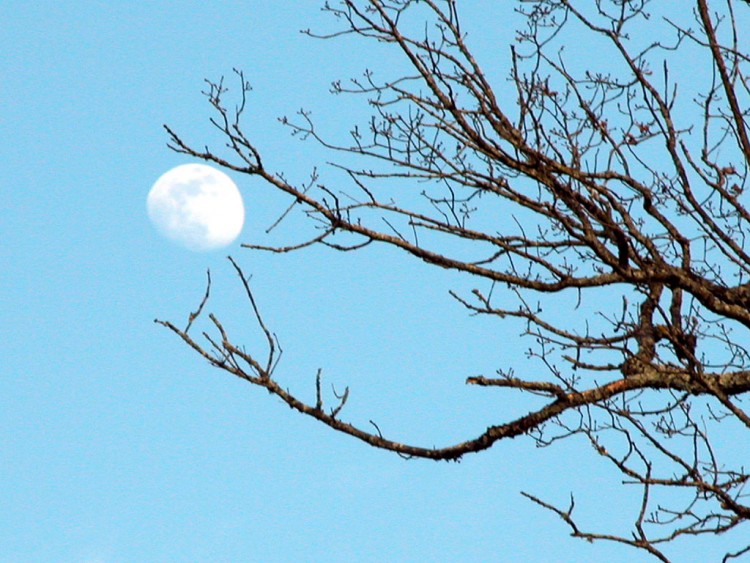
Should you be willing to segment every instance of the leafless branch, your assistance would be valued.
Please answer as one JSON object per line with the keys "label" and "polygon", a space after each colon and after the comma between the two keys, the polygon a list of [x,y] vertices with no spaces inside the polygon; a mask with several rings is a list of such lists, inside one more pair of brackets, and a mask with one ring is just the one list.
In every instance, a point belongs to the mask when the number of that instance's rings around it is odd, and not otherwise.
{"label": "leafless branch", "polygon": [[[332,40],[346,36],[387,45],[410,69],[392,76],[367,69],[361,77],[332,84],[334,94],[363,97],[371,114],[350,128],[347,142],[324,136],[306,109],[280,121],[297,138],[320,144],[331,156],[330,174],[319,168],[300,186],[268,169],[241,123],[251,89],[242,72],[234,71],[240,99],[233,107],[225,102],[231,88],[222,81],[207,81],[206,96],[215,114],[211,122],[226,141],[221,151],[195,147],[165,125],[171,149],[257,178],[266,187],[288,197],[288,206],[268,232],[293,212],[308,220],[313,229],[287,245],[248,243],[245,248],[284,254],[317,244],[346,253],[376,243],[477,281],[477,289],[450,293],[469,314],[490,316],[507,329],[522,326],[520,339],[528,343],[528,364],[498,370],[498,377],[471,376],[467,384],[496,388],[502,399],[514,391],[533,394],[539,403],[522,417],[495,420],[466,440],[440,447],[418,446],[386,437],[373,421],[345,422],[339,418],[348,399],[349,387],[326,409],[319,370],[313,400],[306,402],[278,382],[275,373],[281,353],[276,337],[265,324],[246,276],[230,257],[263,338],[263,350],[253,354],[232,342],[230,332],[211,314],[211,332],[200,342],[188,333],[209,299],[210,275],[204,297],[183,331],[168,321],[159,321],[212,365],[266,390],[294,409],[370,445],[405,456],[449,461],[490,448],[505,439],[525,434],[544,447],[580,436],[640,495],[632,530],[620,534],[588,532],[573,517],[574,501],[564,510],[525,492],[524,496],[563,519],[576,538],[623,543],[666,562],[670,542],[696,535],[725,533],[750,520],[745,488],[750,473],[733,458],[728,429],[747,432],[750,420],[744,401],[750,388],[750,352],[746,344],[750,327],[750,212],[744,201],[750,169],[750,59],[740,33],[749,25],[748,7],[732,1],[692,0],[692,12],[649,2],[538,0],[508,4],[523,22],[507,52],[508,82],[494,84],[470,48],[471,35],[461,21],[456,0],[344,0],[324,4],[340,27],[333,32],[309,35]],[[724,553],[725,561],[747,553],[744,547]],[[594,61],[585,55],[593,49],[603,54]]]}

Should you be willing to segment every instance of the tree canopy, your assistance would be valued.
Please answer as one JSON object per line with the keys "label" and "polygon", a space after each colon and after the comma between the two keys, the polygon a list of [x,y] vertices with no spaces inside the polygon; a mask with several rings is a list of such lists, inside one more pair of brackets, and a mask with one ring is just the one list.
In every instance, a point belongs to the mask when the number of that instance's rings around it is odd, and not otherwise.
{"label": "tree canopy", "polygon": [[[266,342],[266,350],[249,350],[233,339],[217,316],[209,315],[212,330],[196,335],[193,327],[210,296],[210,278],[204,297],[184,328],[159,320],[215,367],[265,389],[296,410],[372,446],[405,456],[449,461],[499,445],[505,439],[525,435],[542,444],[584,436],[595,455],[605,458],[642,499],[631,529],[613,533],[581,528],[571,505],[560,507],[526,492],[528,499],[557,514],[578,538],[625,543],[668,561],[668,543],[689,535],[718,535],[748,521],[750,514],[743,487],[750,476],[729,440],[750,428],[750,414],[742,402],[750,387],[750,247],[750,213],[744,193],[750,160],[748,48],[742,22],[750,23],[744,2],[698,0],[669,6],[641,0],[532,0],[507,3],[523,21],[512,44],[497,45],[494,56],[505,57],[509,73],[502,82],[486,73],[461,23],[459,2],[448,0],[345,0],[324,5],[339,27],[334,32],[308,34],[333,41],[347,35],[384,45],[410,69],[387,77],[367,69],[361,77],[333,82],[333,94],[361,96],[370,115],[350,128],[347,143],[324,137],[308,111],[280,121],[296,135],[327,148],[333,167],[329,178],[315,172],[308,183],[296,184],[266,166],[262,152],[242,126],[251,89],[243,71],[236,71],[235,81],[208,82],[206,94],[226,146],[220,150],[201,148],[166,125],[171,149],[253,177],[290,199],[281,221],[295,212],[308,219],[312,235],[280,247],[246,243],[248,249],[286,254],[315,244],[350,253],[372,244],[386,245],[430,265],[465,274],[477,288],[451,296],[471,313],[495,317],[500,328],[521,320],[524,328],[519,338],[531,349],[528,363],[499,367],[496,376],[470,376],[468,385],[501,388],[509,402],[520,392],[537,396],[541,405],[519,418],[489,421],[486,430],[457,443],[431,447],[395,441],[372,426],[346,420],[348,388],[328,401],[317,376],[313,400],[279,380],[279,347],[239,263],[231,259]],[[547,315],[546,305],[560,298],[571,304],[568,315]],[[724,555],[729,559],[750,550],[750,546]]]}

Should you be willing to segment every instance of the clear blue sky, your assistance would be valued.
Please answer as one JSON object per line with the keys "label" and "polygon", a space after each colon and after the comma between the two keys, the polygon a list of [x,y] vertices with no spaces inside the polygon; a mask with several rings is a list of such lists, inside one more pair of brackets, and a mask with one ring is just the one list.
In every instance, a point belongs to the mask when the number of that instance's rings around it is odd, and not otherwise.
{"label": "clear blue sky", "polygon": [[[331,28],[315,1],[136,2],[7,0],[0,4],[0,159],[0,269],[0,561],[584,561],[630,561],[643,556],[625,548],[570,539],[563,523],[518,495],[523,489],[560,504],[577,491],[581,519],[618,530],[630,517],[633,502],[618,489],[619,478],[581,443],[538,450],[529,439],[517,439],[455,464],[403,460],[338,434],[294,413],[261,390],[208,367],[170,333],[152,323],[155,317],[183,322],[202,296],[207,267],[213,272],[215,298],[209,305],[248,346],[262,343],[224,253],[194,254],[161,239],[146,219],[145,197],[154,180],[171,167],[191,161],[166,149],[165,122],[194,141],[219,141],[208,126],[209,107],[200,93],[204,81],[243,68],[254,88],[248,127],[270,166],[299,181],[326,158],[314,145],[291,138],[275,119],[305,106],[332,132],[345,132],[355,115],[353,108],[327,94],[330,81],[359,73],[373,56],[365,44],[317,42],[297,33],[303,27]],[[321,248],[282,257],[252,252],[234,246],[228,250],[253,277],[253,285],[267,321],[286,350],[277,375],[291,389],[312,401],[317,368],[340,389],[349,384],[352,397],[342,417],[365,426],[370,418],[390,437],[423,445],[442,445],[475,436],[487,426],[526,412],[531,403],[509,404],[498,391],[466,388],[463,379],[523,360],[524,344],[492,320],[472,318],[446,294],[468,282],[380,248],[343,256]],[[234,175],[245,199],[247,218],[241,242],[269,243],[262,232],[287,205],[254,180]],[[475,40],[485,50],[496,40],[504,57],[513,32],[509,22],[486,10],[495,2],[476,2],[472,10],[491,31]],[[702,561],[700,540],[672,554],[681,561]],[[277,236],[289,241],[303,237],[291,224]],[[612,491],[606,505],[586,492]]]}

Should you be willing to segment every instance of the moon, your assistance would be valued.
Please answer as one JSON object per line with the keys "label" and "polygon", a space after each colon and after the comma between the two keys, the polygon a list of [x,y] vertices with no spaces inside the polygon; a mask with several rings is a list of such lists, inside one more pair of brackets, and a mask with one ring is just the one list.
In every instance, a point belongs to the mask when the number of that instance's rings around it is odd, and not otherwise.
{"label": "moon", "polygon": [[245,214],[242,197],[236,185],[228,175],[212,167],[202,164],[193,163],[178,166],[163,174],[154,184],[147,197],[147,210],[150,219],[158,231],[167,238],[190,250],[199,252],[210,251],[230,245],[239,235],[243,227]]}

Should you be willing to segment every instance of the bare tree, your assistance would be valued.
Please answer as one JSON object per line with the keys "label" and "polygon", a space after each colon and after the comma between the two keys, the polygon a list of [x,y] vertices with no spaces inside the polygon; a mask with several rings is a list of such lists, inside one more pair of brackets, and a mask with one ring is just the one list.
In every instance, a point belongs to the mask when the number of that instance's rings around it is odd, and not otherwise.
{"label": "bare tree", "polygon": [[[727,436],[750,429],[750,416],[741,398],[750,388],[750,355],[746,347],[750,326],[750,209],[743,203],[750,159],[747,27],[747,7],[742,2],[699,0],[650,7],[648,0],[530,0],[508,3],[524,21],[514,44],[496,50],[495,56],[507,55],[509,80],[494,85],[473,55],[454,0],[345,0],[324,6],[341,27],[325,39],[349,35],[386,44],[409,64],[409,73],[380,80],[369,70],[361,78],[333,84],[334,93],[364,96],[373,112],[368,122],[353,127],[346,145],[322,137],[307,112],[281,121],[296,134],[319,143],[339,158],[337,180],[324,183],[315,175],[307,185],[290,184],[281,173],[269,170],[241,123],[249,86],[239,71],[238,105],[227,104],[224,82],[208,83],[207,96],[216,113],[212,121],[227,140],[225,152],[197,149],[167,126],[172,149],[257,178],[290,198],[287,213],[303,212],[317,231],[308,238],[283,247],[243,246],[282,254],[315,244],[350,253],[375,242],[389,245],[431,265],[464,273],[486,285],[468,294],[451,294],[472,313],[523,322],[536,364],[501,368],[494,377],[469,377],[467,384],[533,394],[545,400],[541,407],[515,420],[495,421],[481,434],[439,449],[401,443],[341,418],[349,390],[326,406],[318,374],[315,399],[307,403],[278,382],[275,371],[280,353],[274,333],[265,325],[246,276],[232,260],[267,341],[267,351],[249,351],[232,340],[219,319],[210,314],[216,336],[194,337],[191,328],[209,297],[209,290],[184,329],[159,320],[214,366],[269,391],[296,410],[372,446],[407,456],[449,461],[487,449],[504,439],[526,434],[542,445],[580,435],[636,489],[640,504],[632,529],[616,534],[587,531],[574,519],[574,503],[561,508],[526,492],[527,498],[558,515],[578,538],[625,543],[666,561],[665,546],[682,536],[725,533],[750,519],[750,506],[742,493],[750,475]],[[545,316],[544,304],[563,296],[574,301],[579,315]],[[404,203],[388,187],[391,182],[416,186],[422,203]],[[749,546],[724,555],[728,560],[750,550]],[[582,49],[602,55],[581,60]],[[594,316],[583,312],[592,303],[599,308]]]}

